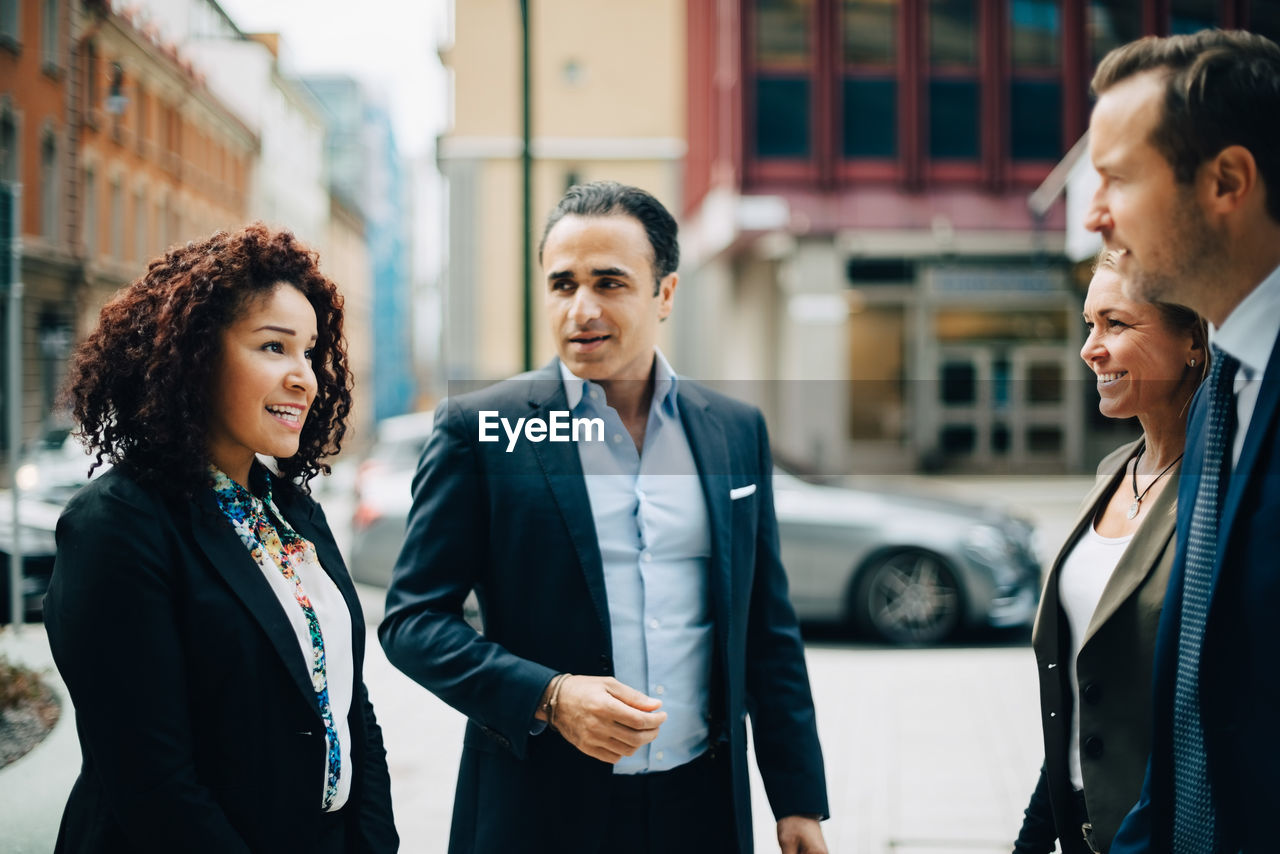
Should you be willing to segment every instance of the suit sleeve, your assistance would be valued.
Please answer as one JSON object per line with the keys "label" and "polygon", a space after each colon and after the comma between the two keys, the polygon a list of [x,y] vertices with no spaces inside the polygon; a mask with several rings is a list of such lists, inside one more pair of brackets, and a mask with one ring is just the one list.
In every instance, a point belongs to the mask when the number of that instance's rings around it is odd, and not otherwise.
{"label": "suit sleeve", "polygon": [[484,477],[472,442],[467,433],[461,407],[445,402],[436,412],[436,425],[414,478],[413,499],[404,542],[387,595],[386,615],[378,631],[381,643],[391,663],[472,720],[519,758],[524,758],[536,708],[555,670],[515,655],[474,630],[463,618],[463,602],[477,584],[479,568],[485,565],[491,532]]}
{"label": "suit sleeve", "polygon": [[249,850],[195,771],[188,704],[188,674],[183,665],[176,603],[183,594],[182,567],[174,565],[173,550],[164,548],[165,531],[172,531],[149,500],[131,500],[103,491],[70,506],[57,525],[57,560],[48,598],[46,624],[55,661],[73,700],[82,748],[91,759],[110,810],[128,838],[130,850],[140,852],[191,852],[195,854],[248,854]]}
{"label": "suit sleeve", "polygon": [[763,416],[757,413],[760,497],[755,551],[756,564],[749,608],[747,643],[747,702],[752,721],[756,756],[770,804],[776,818],[797,815],[829,816],[823,760],[816,727],[816,718],[797,619],[789,599],[786,575],[781,562],[772,486],[772,460]]}
{"label": "suit sleeve", "polygon": [[1058,837],[1053,814],[1046,768],[1042,765],[1036,785],[1024,814],[1024,820],[1013,849],[1014,854],[1051,854],[1055,851]]}

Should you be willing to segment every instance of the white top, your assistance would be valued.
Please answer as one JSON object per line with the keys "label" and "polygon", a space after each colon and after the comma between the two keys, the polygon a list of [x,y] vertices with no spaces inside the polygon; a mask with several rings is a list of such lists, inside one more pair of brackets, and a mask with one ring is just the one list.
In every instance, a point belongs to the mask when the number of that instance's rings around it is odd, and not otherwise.
{"label": "white top", "polygon": [[[300,577],[302,590],[306,593],[320,625],[325,648],[325,670],[331,711],[339,742],[341,766],[336,795],[330,807],[330,812],[340,809],[349,797],[352,776],[350,748],[351,740],[348,718],[354,691],[354,660],[352,642],[351,615],[345,600],[336,585],[316,560],[309,559],[317,555],[313,547],[306,550],[307,558],[294,566]],[[313,650],[306,618],[294,595],[293,582],[287,580],[264,548],[259,567],[288,618],[297,638],[305,670],[310,673]],[[327,779],[327,767],[322,766],[316,789],[317,802],[322,802]],[[317,717],[316,724],[323,732],[323,726]]]}
{"label": "white top", "polygon": [[1234,380],[1237,405],[1237,422],[1232,451],[1232,467],[1238,463],[1258,396],[1261,382],[1274,347],[1280,335],[1280,268],[1276,268],[1231,313],[1219,328],[1214,328],[1212,339],[1214,344],[1241,362]]}
{"label": "white top", "polygon": [[1058,580],[1059,599],[1067,618],[1071,644],[1069,676],[1072,695],[1072,722],[1068,756],[1070,777],[1075,789],[1083,789],[1083,781],[1080,754],[1080,713],[1079,684],[1076,660],[1085,640],[1089,625],[1100,601],[1105,588],[1133,535],[1110,539],[1099,535],[1091,523],[1063,561]]}

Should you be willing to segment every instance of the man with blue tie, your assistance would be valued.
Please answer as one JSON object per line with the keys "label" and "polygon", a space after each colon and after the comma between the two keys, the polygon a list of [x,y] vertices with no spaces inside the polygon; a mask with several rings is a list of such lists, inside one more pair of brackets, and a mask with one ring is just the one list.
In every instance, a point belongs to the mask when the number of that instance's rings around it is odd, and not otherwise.
{"label": "man with blue tie", "polygon": [[1280,677],[1280,341],[1280,48],[1263,37],[1242,32],[1204,31],[1193,35],[1143,39],[1112,51],[1099,66],[1092,83],[1098,98],[1090,124],[1090,155],[1102,179],[1086,222],[1121,254],[1120,272],[1140,298],[1187,304],[1212,321],[1214,349],[1212,372],[1191,408],[1178,502],[1178,552],[1161,617],[1155,660],[1153,740],[1143,795],[1114,838],[1110,854],[1253,852],[1280,850],[1273,814],[1280,801]]}
{"label": "man with blue tie", "polygon": [[[746,747],[746,716],[751,715],[755,750],[784,854],[826,854],[819,822],[828,815],[824,773],[802,646],[779,555],[767,434],[761,413],[677,375],[656,346],[659,324],[672,312],[679,262],[675,220],[653,196],[635,187],[598,182],[570,188],[549,217],[539,254],[545,273],[544,301],[558,356],[545,367],[476,392],[454,395],[436,411],[436,427],[417,471],[405,542],[395,568],[379,636],[391,662],[468,717],[454,805],[449,852],[616,854],[752,851],[752,830]],[[462,619],[463,601],[474,589],[485,628],[479,634]]]}

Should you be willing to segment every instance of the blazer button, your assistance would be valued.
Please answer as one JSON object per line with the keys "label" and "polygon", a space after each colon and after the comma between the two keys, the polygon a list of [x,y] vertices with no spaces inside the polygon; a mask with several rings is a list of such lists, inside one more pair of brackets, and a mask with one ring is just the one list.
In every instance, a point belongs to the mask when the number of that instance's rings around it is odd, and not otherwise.
{"label": "blazer button", "polygon": [[611,660],[609,656],[602,653],[599,657],[600,666],[603,673],[609,673],[611,668]]}
{"label": "blazer button", "polygon": [[1104,742],[1099,736],[1089,736],[1085,741],[1083,746],[1085,755],[1090,758],[1097,759],[1102,757],[1104,753]]}
{"label": "blazer button", "polygon": [[1082,696],[1085,701],[1093,706],[1099,703],[1102,697],[1102,687],[1095,682],[1091,682],[1082,687]]}

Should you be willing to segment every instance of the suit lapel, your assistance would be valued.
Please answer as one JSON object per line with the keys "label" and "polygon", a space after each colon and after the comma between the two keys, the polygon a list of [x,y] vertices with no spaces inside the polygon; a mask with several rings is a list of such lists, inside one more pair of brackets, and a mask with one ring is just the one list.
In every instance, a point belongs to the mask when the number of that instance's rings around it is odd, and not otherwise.
{"label": "suit lapel", "polygon": [[299,652],[297,637],[279,601],[229,521],[218,507],[210,490],[202,488],[191,505],[192,532],[196,543],[204,552],[214,567],[262,628],[295,684],[308,700],[308,705],[319,713],[310,675]]}
{"label": "suit lapel", "polygon": [[[1277,407],[1280,402],[1280,339],[1273,346],[1270,360],[1260,384],[1258,397],[1250,421],[1238,464],[1234,467],[1232,475],[1227,481],[1228,487],[1220,521],[1212,591],[1216,588],[1231,530],[1243,496],[1250,480],[1257,472],[1256,461],[1261,449],[1263,438],[1277,413]],[[1224,453],[1230,454],[1233,448],[1229,443]]]}
{"label": "suit lapel", "polygon": [[[723,427],[713,413],[706,398],[689,381],[681,381],[678,402],[681,419],[698,473],[708,513],[711,537],[710,583],[716,616],[715,625],[722,642],[727,641],[731,600],[732,512],[730,495],[730,459],[728,446]],[[772,476],[769,471],[759,476]]]}
{"label": "suit lapel", "polygon": [[[1109,493],[1120,473],[1116,473],[1109,476],[1100,475],[1082,504],[1070,534],[1059,551],[1046,578],[1042,595],[1042,604],[1033,627],[1032,644],[1036,649],[1054,656],[1058,654],[1056,649],[1043,649],[1043,643],[1052,641],[1057,634],[1056,628],[1059,607],[1058,582],[1063,562],[1079,540],[1087,526],[1092,524],[1099,502]],[[1127,447],[1132,449],[1136,444]]]}
{"label": "suit lapel", "polygon": [[[365,627],[361,603],[341,554],[332,537],[319,527],[314,520],[313,513],[307,513],[292,499],[281,500],[277,497],[277,506],[295,531],[314,545],[321,566],[340,592],[351,616],[353,653],[357,662],[362,661],[365,641],[364,633]],[[278,487],[276,492],[284,492]]]}
{"label": "suit lapel", "polygon": [[[611,627],[601,554],[588,494],[576,443],[570,442],[524,443],[531,447],[567,529],[583,572],[588,590],[606,638],[611,638]],[[519,415],[548,419],[550,410],[569,410],[559,369],[559,360],[554,358],[550,364],[534,374],[528,394],[530,411]]]}
{"label": "suit lapel", "polygon": [[[1175,530],[1175,502],[1178,490],[1175,483],[1167,483],[1150,505],[1145,518],[1126,547],[1104,588],[1102,596],[1091,620],[1084,640],[1086,644],[1099,629],[1140,586],[1147,579]],[[1177,479],[1180,470],[1176,465],[1166,477]]]}

